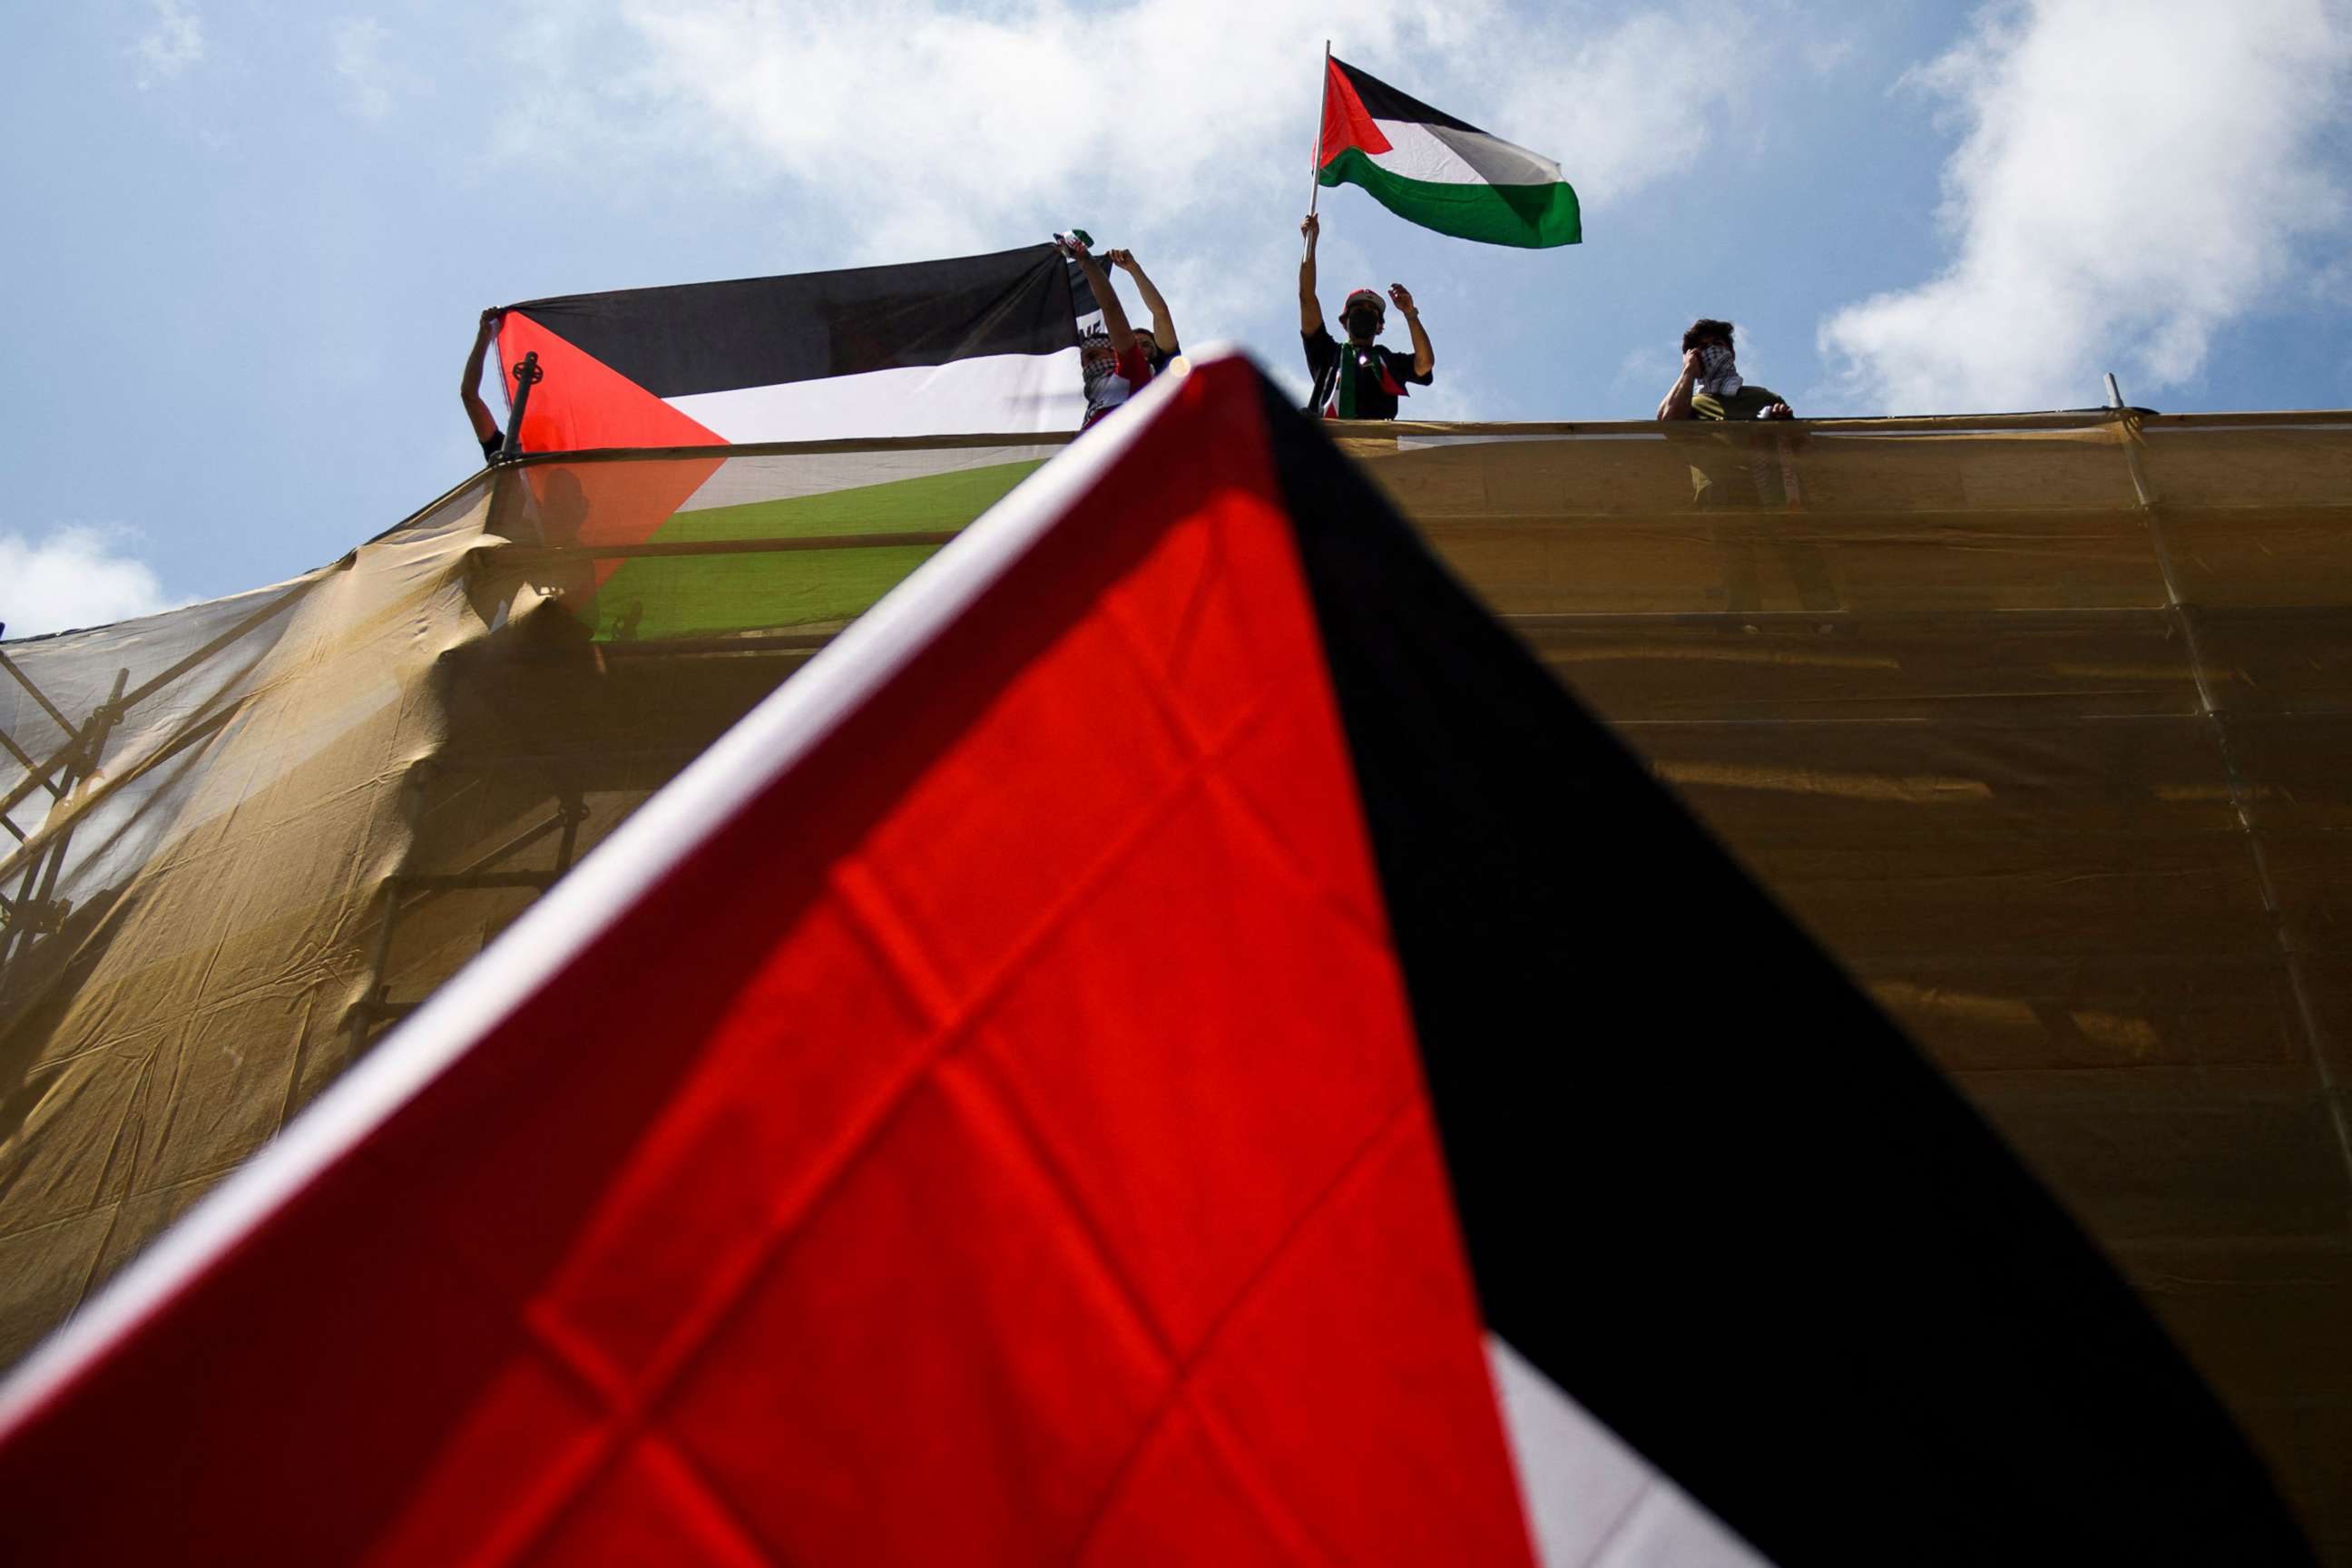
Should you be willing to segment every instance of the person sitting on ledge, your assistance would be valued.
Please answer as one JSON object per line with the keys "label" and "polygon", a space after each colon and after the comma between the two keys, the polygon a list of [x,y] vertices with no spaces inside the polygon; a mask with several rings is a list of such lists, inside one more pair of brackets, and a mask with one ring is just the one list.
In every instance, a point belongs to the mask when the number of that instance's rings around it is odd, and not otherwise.
{"label": "person sitting on ledge", "polygon": [[1733,344],[1734,326],[1728,321],[1701,318],[1683,336],[1683,364],[1680,377],[1658,406],[1655,417],[1660,420],[1692,419],[1710,420],[1788,419],[1795,417],[1790,405],[1767,388],[1745,383],[1738,373]]}

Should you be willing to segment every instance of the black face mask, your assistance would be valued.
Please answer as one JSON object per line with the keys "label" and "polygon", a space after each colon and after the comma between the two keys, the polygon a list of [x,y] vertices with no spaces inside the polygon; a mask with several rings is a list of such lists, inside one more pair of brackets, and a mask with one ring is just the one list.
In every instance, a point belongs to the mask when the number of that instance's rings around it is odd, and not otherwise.
{"label": "black face mask", "polygon": [[1377,334],[1382,324],[1382,317],[1374,311],[1360,310],[1343,316],[1343,323],[1352,337],[1370,338]]}

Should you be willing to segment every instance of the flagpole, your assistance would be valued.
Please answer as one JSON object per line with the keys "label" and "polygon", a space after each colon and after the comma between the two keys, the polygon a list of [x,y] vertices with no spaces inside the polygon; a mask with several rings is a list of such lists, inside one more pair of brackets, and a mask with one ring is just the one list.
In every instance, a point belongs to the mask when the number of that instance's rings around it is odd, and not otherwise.
{"label": "flagpole", "polygon": [[[1315,150],[1310,174],[1310,217],[1317,216],[1319,201],[1319,183],[1325,105],[1328,100],[1331,43],[1327,38],[1323,67],[1318,86]],[[1307,241],[1306,248],[1311,249],[1311,241]]]}

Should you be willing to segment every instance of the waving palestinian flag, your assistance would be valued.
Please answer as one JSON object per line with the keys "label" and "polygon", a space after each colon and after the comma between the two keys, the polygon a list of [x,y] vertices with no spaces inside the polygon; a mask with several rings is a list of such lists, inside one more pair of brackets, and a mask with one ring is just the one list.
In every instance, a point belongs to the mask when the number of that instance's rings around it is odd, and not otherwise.
{"label": "waving palestinian flag", "polygon": [[1536,249],[1577,243],[1581,239],[1579,200],[1554,161],[1491,135],[1425,104],[1336,58],[1327,60],[1318,180],[1325,186],[1356,183],[1399,216],[1452,237]]}

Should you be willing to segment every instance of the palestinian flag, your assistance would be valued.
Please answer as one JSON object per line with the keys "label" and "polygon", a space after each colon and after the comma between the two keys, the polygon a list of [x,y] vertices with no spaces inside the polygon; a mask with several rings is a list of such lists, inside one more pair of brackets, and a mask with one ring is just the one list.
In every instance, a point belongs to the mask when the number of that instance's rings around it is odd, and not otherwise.
{"label": "palestinian flag", "polygon": [[1065,260],[1055,246],[1040,245],[984,256],[846,270],[544,299],[507,307],[498,342],[509,405],[517,395],[512,368],[533,351],[545,377],[531,389],[520,437],[523,451],[541,452],[945,434],[1075,430],[1084,414],[1076,305]]}
{"label": "palestinian flag", "polygon": [[1327,60],[1318,180],[1324,186],[1358,184],[1395,214],[1413,223],[1458,237],[1523,247],[1547,247],[1576,243],[1581,238],[1579,200],[1554,161],[1497,138],[1419,101],[1335,58]]}
{"label": "palestinian flag", "polygon": [[674,783],[0,1390],[0,1488],[11,1558],[29,1562],[1076,1563],[2293,1563],[2308,1560],[2257,1461],[2126,1287],[1935,1071],[1424,548],[1318,431],[1245,363],[1222,358],[1158,384],[942,551]]}

